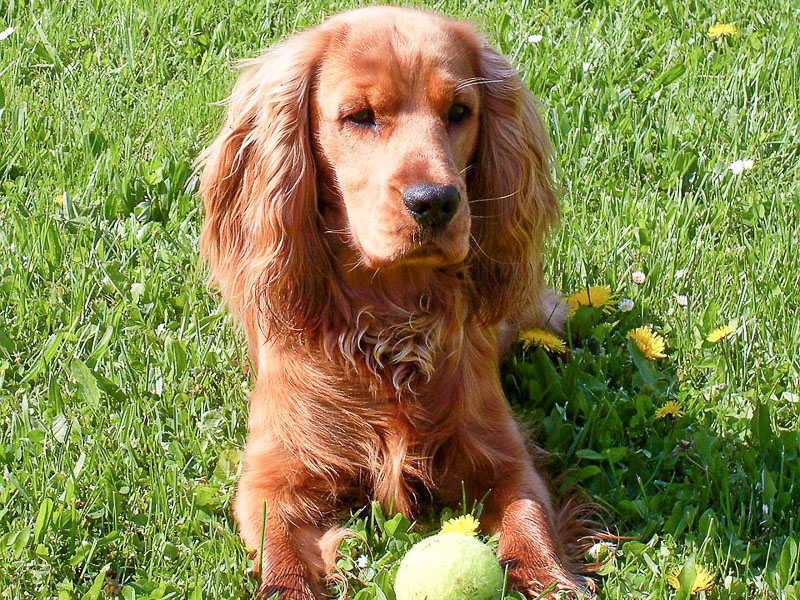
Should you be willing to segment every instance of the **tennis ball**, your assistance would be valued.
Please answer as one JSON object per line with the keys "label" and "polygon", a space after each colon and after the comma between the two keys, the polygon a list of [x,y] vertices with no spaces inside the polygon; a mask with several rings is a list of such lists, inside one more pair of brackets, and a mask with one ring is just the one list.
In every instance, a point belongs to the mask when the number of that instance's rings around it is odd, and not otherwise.
{"label": "tennis ball", "polygon": [[504,572],[492,550],[478,539],[459,533],[440,533],[425,539],[413,546],[402,560],[396,576],[395,589],[397,600],[491,600],[500,598],[504,581]]}

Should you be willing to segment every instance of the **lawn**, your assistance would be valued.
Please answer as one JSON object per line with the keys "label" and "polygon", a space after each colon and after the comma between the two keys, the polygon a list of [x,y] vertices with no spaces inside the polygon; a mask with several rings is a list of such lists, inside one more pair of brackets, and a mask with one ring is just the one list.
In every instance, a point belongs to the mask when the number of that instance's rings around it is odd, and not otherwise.
{"label": "lawn", "polygon": [[[800,531],[800,263],[798,211],[800,207],[800,8],[779,0],[540,0],[473,1],[441,0],[427,6],[477,23],[511,59],[538,98],[559,158],[564,222],[547,247],[546,270],[555,287],[568,293],[603,285],[615,295],[608,306],[580,306],[570,324],[566,353],[521,346],[502,373],[509,399],[534,441],[549,452],[544,467],[563,489],[578,488],[605,510],[603,518],[623,538],[615,552],[603,550],[599,598],[686,598],[693,564],[708,569],[714,580],[705,598],[797,598]],[[234,62],[357,2],[220,0],[0,1],[0,225],[0,598],[249,598],[256,588],[229,511],[246,425],[248,387],[244,341],[196,264],[201,212],[191,163],[220,126],[223,100],[236,76]],[[448,517],[448,512],[414,525],[368,506],[351,522],[364,536],[341,547],[350,598],[392,600],[391,575],[406,546]],[[664,357],[648,358],[626,333],[645,323],[666,342]],[[736,34],[712,41],[708,28],[721,23],[735,24]],[[666,576],[685,566],[681,591],[670,588]],[[727,324],[733,331],[713,344],[705,337]],[[679,415],[657,418],[667,402],[678,402]],[[623,297],[634,301],[629,313],[618,309]]]}

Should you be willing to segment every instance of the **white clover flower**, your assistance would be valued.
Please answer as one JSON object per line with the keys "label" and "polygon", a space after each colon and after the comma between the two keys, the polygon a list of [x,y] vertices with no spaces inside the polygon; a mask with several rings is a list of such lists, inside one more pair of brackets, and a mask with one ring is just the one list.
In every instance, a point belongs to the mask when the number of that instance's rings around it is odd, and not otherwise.
{"label": "white clover flower", "polygon": [[735,175],[739,175],[746,171],[751,171],[754,167],[754,159],[746,159],[744,160],[739,160],[735,161],[728,166],[728,169]]}
{"label": "white clover flower", "polygon": [[601,542],[598,542],[591,546],[587,551],[587,555],[595,561],[611,553],[615,550],[615,546],[610,542],[605,541]]}
{"label": "white clover flower", "polygon": [[676,295],[676,301],[678,305],[682,307],[686,307],[688,304],[688,297],[685,295]]}
{"label": "white clover flower", "polygon": [[640,285],[644,283],[646,279],[646,277],[644,273],[640,271],[633,271],[631,275],[632,279],[635,284]]}
{"label": "white clover flower", "polygon": [[8,27],[8,28],[1,32],[0,33],[0,41],[3,41],[10,37],[14,32],[15,31],[14,27]]}
{"label": "white clover flower", "polygon": [[369,561],[367,556],[362,554],[357,560],[357,564],[358,568],[363,569],[367,566]]}
{"label": "white clover flower", "polygon": [[634,304],[633,300],[626,298],[622,298],[619,303],[619,310],[622,312],[629,312],[633,310]]}
{"label": "white clover flower", "polygon": [[765,503],[763,504],[762,505],[762,510],[763,514],[767,515],[769,512],[769,506]]}
{"label": "white clover flower", "polygon": [[589,71],[592,67],[591,63],[589,62],[583,62],[582,64],[583,72],[585,73]]}
{"label": "white clover flower", "polygon": [[138,305],[139,300],[143,294],[145,290],[145,286],[143,284],[136,282],[138,283],[132,283],[130,287],[131,294],[133,303]]}
{"label": "white clover flower", "polygon": [[542,35],[537,34],[533,34],[528,37],[528,42],[533,44],[537,44],[542,41],[543,37]]}

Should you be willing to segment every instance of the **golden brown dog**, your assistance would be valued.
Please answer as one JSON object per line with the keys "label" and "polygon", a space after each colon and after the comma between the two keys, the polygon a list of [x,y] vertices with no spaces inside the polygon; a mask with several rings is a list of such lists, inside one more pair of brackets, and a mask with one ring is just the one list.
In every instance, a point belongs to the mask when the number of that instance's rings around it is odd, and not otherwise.
{"label": "golden brown dog", "polygon": [[580,593],[590,582],[575,574],[565,551],[575,543],[556,534],[563,529],[542,479],[534,469],[501,388],[498,367],[498,331],[510,322],[557,326],[564,318],[556,296],[543,287],[540,255],[543,238],[560,213],[549,175],[551,149],[533,99],[510,64],[467,24],[408,9],[376,7],[343,14],[283,42],[250,63],[233,90],[222,131],[203,156],[202,193],[207,214],[200,243],[226,301],[247,332],[250,359],[257,375],[250,401],[250,433],[234,508],[242,539],[260,552],[261,594],[306,600],[323,596],[321,583],[339,536],[335,523],[340,512],[371,497],[410,516],[421,499],[457,505],[464,487],[471,499],[486,498],[481,524],[486,533],[500,531],[499,557],[508,564],[512,584],[533,595],[554,581],[559,589]]}

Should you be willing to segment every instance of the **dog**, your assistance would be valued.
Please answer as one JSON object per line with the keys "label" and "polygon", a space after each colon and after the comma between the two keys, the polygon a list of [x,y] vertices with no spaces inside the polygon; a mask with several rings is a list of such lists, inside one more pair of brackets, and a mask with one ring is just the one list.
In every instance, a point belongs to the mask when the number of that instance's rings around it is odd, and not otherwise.
{"label": "dog", "polygon": [[373,499],[410,517],[422,501],[456,505],[463,498],[485,501],[480,525],[485,534],[500,532],[498,553],[513,587],[533,597],[549,587],[579,596],[593,585],[570,558],[577,546],[530,457],[500,385],[499,358],[521,324],[562,328],[566,314],[558,295],[544,287],[541,260],[543,240],[560,215],[551,177],[552,149],[533,98],[512,66],[467,23],[408,8],[372,7],[341,14],[284,41],[250,62],[234,86],[220,134],[199,158],[205,217],[199,245],[226,303],[245,331],[255,383],[250,397],[249,434],[233,509],[243,542],[260,555],[261,596],[309,600],[324,597],[323,577],[332,570],[337,544],[345,533],[335,525],[342,512]]}

